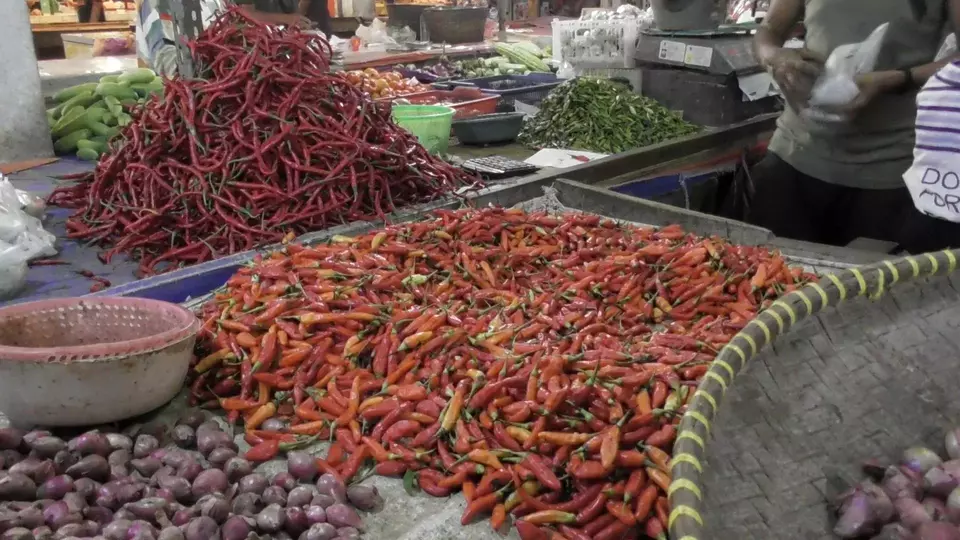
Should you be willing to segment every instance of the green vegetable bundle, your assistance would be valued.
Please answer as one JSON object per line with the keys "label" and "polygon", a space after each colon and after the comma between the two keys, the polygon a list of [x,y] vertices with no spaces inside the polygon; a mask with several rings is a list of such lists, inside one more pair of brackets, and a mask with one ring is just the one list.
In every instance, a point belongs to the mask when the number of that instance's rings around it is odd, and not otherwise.
{"label": "green vegetable bundle", "polygon": [[75,154],[82,159],[94,161],[107,150],[107,142],[131,121],[130,110],[141,105],[152,95],[163,93],[163,82],[152,70],[141,68],[118,75],[104,76],[99,82],[85,83],[65,89],[57,93],[54,98],[58,105],[48,110],[47,115],[55,150],[59,154]]}
{"label": "green vegetable bundle", "polygon": [[652,99],[633,93],[626,85],[606,79],[576,78],[561,84],[544,99],[537,114],[526,122],[519,136],[520,143],[539,148],[547,147],[584,150],[612,154],[669,140],[696,132],[700,128],[685,121],[679,114],[667,109]]}
{"label": "green vegetable bundle", "polygon": [[497,53],[508,58],[514,63],[527,67],[530,71],[550,72],[549,68],[542,60],[542,51],[533,44],[528,42],[520,43],[512,45],[507,43],[501,43],[499,42],[494,45]]}

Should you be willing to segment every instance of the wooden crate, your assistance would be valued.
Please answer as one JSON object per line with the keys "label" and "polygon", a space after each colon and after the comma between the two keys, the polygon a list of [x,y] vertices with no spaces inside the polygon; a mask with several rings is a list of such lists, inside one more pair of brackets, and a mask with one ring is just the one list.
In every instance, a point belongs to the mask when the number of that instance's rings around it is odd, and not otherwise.
{"label": "wooden crate", "polygon": [[105,11],[104,14],[105,20],[109,22],[116,22],[133,21],[136,13],[135,11]]}
{"label": "wooden crate", "polygon": [[75,13],[61,13],[49,15],[31,15],[30,20],[31,24],[54,24],[75,23],[79,23],[78,15]]}

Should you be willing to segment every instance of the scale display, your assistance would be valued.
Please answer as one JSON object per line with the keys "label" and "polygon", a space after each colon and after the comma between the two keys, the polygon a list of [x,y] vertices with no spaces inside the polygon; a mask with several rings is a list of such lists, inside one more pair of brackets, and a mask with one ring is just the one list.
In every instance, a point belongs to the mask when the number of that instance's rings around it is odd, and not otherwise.
{"label": "scale display", "polygon": [[777,111],[780,106],[778,98],[770,92],[769,82],[764,80],[764,71],[755,58],[752,47],[752,32],[756,24],[726,26],[711,30],[663,32],[654,29],[642,32],[633,53],[636,66],[642,70],[642,92],[671,109],[684,111],[684,119],[701,125],[721,126],[739,122],[757,115]]}
{"label": "scale display", "polygon": [[652,30],[641,34],[634,52],[634,59],[641,63],[652,64],[661,64],[688,68],[703,72],[719,75],[727,75],[734,73],[742,75],[762,71],[753,53],[752,46],[752,36],[748,29],[738,26],[728,30],[723,29],[701,32],[675,32],[669,33]]}

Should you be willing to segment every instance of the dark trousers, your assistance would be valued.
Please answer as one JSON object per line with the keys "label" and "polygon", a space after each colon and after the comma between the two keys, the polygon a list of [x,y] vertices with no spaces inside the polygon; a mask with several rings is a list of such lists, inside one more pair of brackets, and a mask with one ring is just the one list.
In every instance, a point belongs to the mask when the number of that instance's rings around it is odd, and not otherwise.
{"label": "dark trousers", "polygon": [[903,216],[900,239],[900,245],[904,250],[914,254],[941,250],[949,248],[960,248],[960,224],[925,215],[914,207],[912,201]]}
{"label": "dark trousers", "polygon": [[827,183],[799,172],[771,151],[764,158],[751,169],[751,177],[755,190],[748,217],[749,222],[769,229],[779,236],[798,240],[842,246],[859,237],[898,242],[897,218],[903,211],[905,203],[910,201],[907,188],[874,190],[854,188]]}
{"label": "dark trousers", "polygon": [[843,246],[860,237],[897,242],[902,249],[914,254],[960,246],[960,225],[924,215],[915,208],[907,188],[870,190],[834,185],[801,173],[773,153],[769,153],[749,171],[754,190],[747,221],[769,229],[779,236],[794,239],[839,246]]}

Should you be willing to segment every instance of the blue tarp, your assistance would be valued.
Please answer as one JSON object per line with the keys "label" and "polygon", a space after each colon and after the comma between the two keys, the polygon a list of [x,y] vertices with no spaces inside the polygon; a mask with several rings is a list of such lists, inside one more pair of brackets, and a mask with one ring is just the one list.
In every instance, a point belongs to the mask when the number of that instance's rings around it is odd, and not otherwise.
{"label": "blue tarp", "polygon": [[[177,303],[206,294],[224,283],[250,257],[250,253],[243,253],[192,267],[142,280],[136,278],[137,264],[123,256],[116,256],[109,266],[101,263],[97,256],[99,248],[66,239],[65,221],[73,210],[49,207],[44,225],[46,229],[57,236],[60,253],[56,258],[70,263],[62,266],[37,266],[29,270],[26,288],[19,297],[0,303],[2,305],[54,297],[79,296],[89,294],[93,281],[76,273],[81,270],[87,270],[111,282],[112,288],[100,294],[134,296],[163,300]],[[53,164],[10,175],[11,180],[17,188],[44,196],[50,193],[58,183],[55,177],[92,170],[92,164],[72,159],[64,159]],[[640,180],[613,188],[618,192],[646,199],[652,199],[681,189],[681,179],[690,187],[710,178],[715,172],[699,172],[685,175],[671,174]]]}

